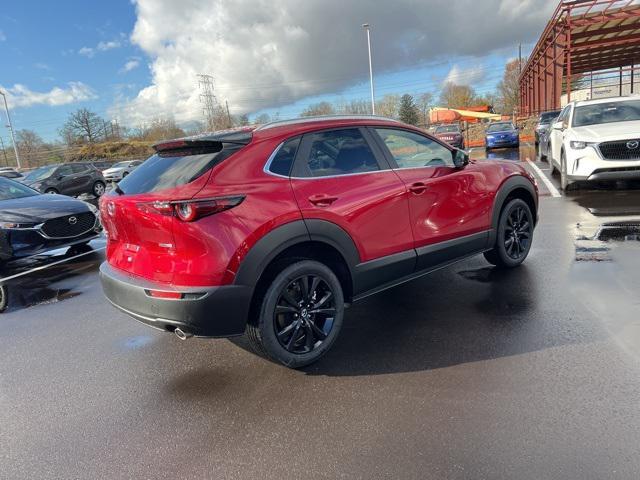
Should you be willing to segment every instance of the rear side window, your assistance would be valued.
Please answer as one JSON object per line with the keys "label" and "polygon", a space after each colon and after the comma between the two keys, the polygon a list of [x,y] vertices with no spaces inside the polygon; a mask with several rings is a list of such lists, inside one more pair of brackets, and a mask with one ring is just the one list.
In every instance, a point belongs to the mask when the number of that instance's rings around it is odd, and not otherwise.
{"label": "rear side window", "polygon": [[283,143],[271,161],[268,171],[275,174],[283,176],[289,176],[298,147],[300,143],[300,137],[291,139]]}
{"label": "rear side window", "polygon": [[308,153],[303,160],[300,170],[295,173],[305,177],[316,177],[333,176],[376,171],[380,168],[375,156],[359,129],[343,129],[339,130],[322,132],[311,134],[309,139],[310,147]]}
{"label": "rear side window", "polygon": [[202,150],[172,151],[158,153],[149,158],[117,184],[119,189],[126,194],[136,194],[154,192],[172,188],[192,182],[210,170],[214,166],[241,149],[244,146],[228,144],[221,150],[212,152],[209,148],[206,152]]}
{"label": "rear side window", "polygon": [[88,171],[88,166],[84,164],[73,164],[75,165],[71,165],[72,172],[75,173],[82,173]]}

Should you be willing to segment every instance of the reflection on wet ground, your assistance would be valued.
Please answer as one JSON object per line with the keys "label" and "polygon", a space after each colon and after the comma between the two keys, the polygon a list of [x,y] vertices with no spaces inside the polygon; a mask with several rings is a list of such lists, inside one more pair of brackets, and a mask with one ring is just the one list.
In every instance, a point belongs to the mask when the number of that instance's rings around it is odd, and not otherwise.
{"label": "reflection on wet ground", "polygon": [[45,303],[54,302],[72,298],[82,293],[87,284],[94,281],[100,264],[103,260],[104,239],[97,239],[85,246],[59,249],[7,263],[0,271],[0,284],[5,291],[8,298],[8,311]]}

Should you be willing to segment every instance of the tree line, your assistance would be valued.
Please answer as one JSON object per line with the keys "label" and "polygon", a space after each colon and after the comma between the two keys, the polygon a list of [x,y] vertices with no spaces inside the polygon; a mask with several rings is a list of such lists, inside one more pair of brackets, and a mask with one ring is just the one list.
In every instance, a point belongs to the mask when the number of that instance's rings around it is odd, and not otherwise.
{"label": "tree line", "polygon": [[[220,106],[211,117],[202,122],[194,122],[187,128],[179,126],[174,119],[167,117],[156,118],[143,125],[132,128],[120,124],[115,121],[108,121],[89,109],[82,108],[70,113],[59,131],[60,140],[56,142],[46,142],[33,130],[24,129],[16,131],[16,141],[23,167],[27,168],[49,163],[53,163],[77,159],[77,154],[83,146],[108,142],[157,142],[161,140],[226,128],[254,124],[262,124],[278,119],[264,113],[257,115],[229,115],[228,111]],[[402,121],[409,124],[426,127],[429,123],[429,111],[434,106],[461,108],[482,105],[492,105],[496,113],[511,114],[518,109],[519,95],[519,61],[515,60],[506,64],[503,78],[493,93],[480,95],[471,86],[449,82],[443,85],[437,97],[431,92],[424,92],[416,95],[408,94],[387,94],[376,101],[376,114]],[[309,105],[300,113],[301,117],[340,114],[367,115],[371,113],[371,102],[366,99],[354,99],[335,102],[322,101]],[[13,149],[6,145],[0,151],[0,164],[15,165]]]}

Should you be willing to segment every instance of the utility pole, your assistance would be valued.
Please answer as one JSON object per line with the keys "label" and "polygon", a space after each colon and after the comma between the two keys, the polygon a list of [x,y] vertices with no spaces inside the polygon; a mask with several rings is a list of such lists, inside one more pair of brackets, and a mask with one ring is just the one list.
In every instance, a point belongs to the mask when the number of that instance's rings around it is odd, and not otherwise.
{"label": "utility pole", "polygon": [[519,47],[519,72],[521,75],[522,71],[522,45],[520,42]]}
{"label": "utility pole", "polygon": [[368,50],[369,68],[370,78],[371,100],[371,107],[372,115],[375,115],[375,97],[373,77],[372,60],[371,49],[370,30],[370,26],[367,22],[361,26],[366,30],[367,36]]}
{"label": "utility pole", "polygon": [[2,138],[1,136],[0,139],[0,146],[2,149],[3,154],[5,161],[5,163],[7,167],[9,166],[8,159]]}
{"label": "utility pole", "polygon": [[215,120],[216,106],[217,102],[214,93],[213,76],[205,74],[198,74],[199,83],[199,87],[201,91],[200,97],[200,101],[203,107],[203,113],[207,122],[207,127],[210,131],[215,129]]}
{"label": "utility pole", "polygon": [[229,101],[225,100],[226,109],[228,122],[228,128],[231,128],[232,126],[232,125],[229,108],[228,102]]}
{"label": "utility pole", "polygon": [[15,138],[14,131],[11,120],[7,102],[6,94],[0,91],[0,95],[3,95],[5,110],[8,122],[7,126],[10,132],[11,137],[16,158],[17,168],[20,169],[21,167],[18,150]]}

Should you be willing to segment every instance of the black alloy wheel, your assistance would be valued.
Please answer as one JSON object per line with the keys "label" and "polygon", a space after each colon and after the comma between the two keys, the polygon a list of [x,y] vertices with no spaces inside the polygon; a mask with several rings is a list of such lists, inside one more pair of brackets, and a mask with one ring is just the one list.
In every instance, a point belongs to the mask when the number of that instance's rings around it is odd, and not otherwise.
{"label": "black alloy wheel", "polygon": [[303,354],[311,352],[321,346],[331,332],[336,314],[335,298],[331,288],[324,279],[316,275],[307,275],[298,278],[289,283],[281,292],[275,308],[273,322],[277,339],[281,346],[291,353],[296,354]]}
{"label": "black alloy wheel", "polygon": [[533,226],[528,209],[525,211],[525,206],[519,205],[511,210],[507,218],[507,224],[504,230],[504,246],[508,256],[515,260],[519,260],[529,249],[532,236],[532,230]]}

